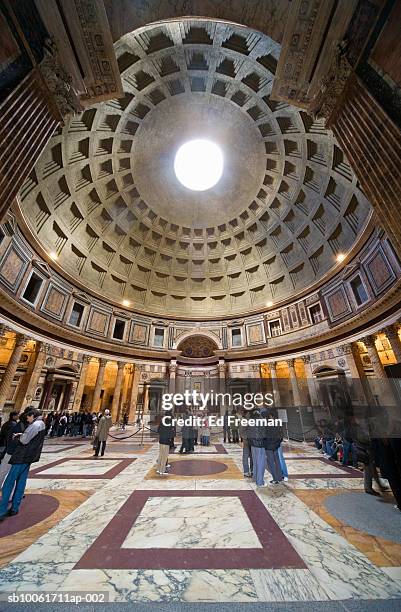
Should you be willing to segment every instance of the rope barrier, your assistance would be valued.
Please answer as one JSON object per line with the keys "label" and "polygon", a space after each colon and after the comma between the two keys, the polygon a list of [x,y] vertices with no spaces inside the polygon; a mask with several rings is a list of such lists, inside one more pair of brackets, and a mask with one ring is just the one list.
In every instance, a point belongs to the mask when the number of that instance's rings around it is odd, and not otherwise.
{"label": "rope barrier", "polygon": [[139,428],[133,433],[127,436],[122,437],[114,436],[109,432],[109,436],[116,440],[123,440],[128,439],[134,436],[143,429],[141,428]]}

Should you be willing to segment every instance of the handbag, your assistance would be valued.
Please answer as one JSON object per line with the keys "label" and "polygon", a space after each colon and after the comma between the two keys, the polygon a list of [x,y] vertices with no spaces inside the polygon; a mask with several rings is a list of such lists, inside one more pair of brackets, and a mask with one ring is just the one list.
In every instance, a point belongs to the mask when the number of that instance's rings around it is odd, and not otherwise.
{"label": "handbag", "polygon": [[93,441],[93,448],[95,451],[98,445],[98,439],[96,436]]}

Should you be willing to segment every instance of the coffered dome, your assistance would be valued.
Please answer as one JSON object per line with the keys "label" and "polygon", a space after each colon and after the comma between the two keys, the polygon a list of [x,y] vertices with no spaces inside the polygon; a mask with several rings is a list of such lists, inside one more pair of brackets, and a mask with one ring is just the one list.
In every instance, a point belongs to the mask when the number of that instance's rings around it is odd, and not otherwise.
{"label": "coffered dome", "polygon": [[[258,32],[225,23],[191,19],[148,26],[125,36],[115,44],[125,95],[121,99],[102,103],[69,120],[53,137],[20,193],[21,210],[32,235],[46,252],[57,254],[57,264],[75,283],[116,303],[124,303],[141,312],[185,317],[239,314],[265,307],[267,303],[285,300],[316,284],[336,263],[336,254],[349,251],[368,220],[370,207],[331,132],[324,128],[324,123],[293,107],[269,98],[280,45]],[[222,176],[215,186],[204,191],[190,191],[179,182],[174,172],[174,157],[181,144],[199,138],[209,140],[220,147],[225,162]]]}

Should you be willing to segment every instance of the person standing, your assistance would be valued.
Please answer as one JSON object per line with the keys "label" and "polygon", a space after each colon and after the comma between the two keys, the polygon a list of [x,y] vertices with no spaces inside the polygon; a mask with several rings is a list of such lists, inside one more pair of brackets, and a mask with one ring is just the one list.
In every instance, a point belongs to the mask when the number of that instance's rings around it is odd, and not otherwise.
{"label": "person standing", "polygon": [[288,472],[288,470],[285,459],[281,442],[278,448],[278,453],[280,465],[283,476],[283,480],[287,482],[289,477]]}
{"label": "person standing", "polygon": [[9,420],[2,426],[2,436],[4,436],[5,444],[4,453],[0,465],[0,486],[1,488],[11,468],[9,461],[17,445],[18,439],[13,437],[15,433],[22,433],[23,428],[22,422],[18,423],[18,412],[12,411],[9,416]]}
{"label": "person standing", "polygon": [[122,429],[125,430],[127,425],[128,425],[128,414],[126,411],[123,416],[122,423]]}
{"label": "person standing", "polygon": [[103,414],[100,418],[98,422],[96,434],[96,438],[97,442],[94,457],[99,457],[99,451],[102,458],[105,452],[107,439],[109,434],[109,431],[112,425],[112,420],[110,414],[110,410],[106,409]]}
{"label": "person standing", "polygon": [[[278,449],[279,449],[282,441],[282,432],[280,427],[276,425],[272,426],[268,426],[265,442],[266,456],[268,469],[272,476],[271,484],[277,484],[283,480],[284,476],[281,468]],[[268,416],[269,419],[274,419],[275,417],[271,412]]]}
{"label": "person standing", "polygon": [[232,413],[233,420],[231,426],[232,439],[233,443],[239,443],[239,429],[238,416],[235,410]]}
{"label": "person standing", "polygon": [[[267,434],[266,433],[267,426],[259,422],[259,423],[252,425],[248,425],[248,430],[249,442],[251,449],[253,464],[253,477],[255,482],[258,487],[263,487],[267,486],[264,480],[264,475],[266,467],[266,452],[265,447]],[[256,409],[252,411],[251,418],[259,421],[266,417],[266,412],[262,409]]]}
{"label": "person standing", "polygon": [[207,416],[207,413],[202,421],[201,430],[201,444],[205,446],[209,446],[210,444],[210,428],[208,414]]}
{"label": "person standing", "polygon": [[[250,444],[248,437],[248,426],[240,424],[239,427],[239,434],[241,438],[242,442],[242,461],[243,465],[244,477],[252,477],[253,473],[253,462]],[[247,418],[247,411],[244,409],[242,417],[243,419]]]}
{"label": "person standing", "polygon": [[[45,437],[45,425],[42,419],[41,413],[38,409],[31,408],[25,412],[25,417],[28,425],[23,433],[14,433],[13,437],[18,439],[17,445],[9,461],[11,468],[6,478],[2,488],[2,499],[0,505],[0,521],[4,520],[7,516],[13,516],[18,514],[20,505],[23,497],[30,467],[32,463],[39,461],[41,454]],[[14,492],[12,496],[11,509],[7,511],[8,505],[13,490],[14,488]]]}
{"label": "person standing", "polygon": [[230,444],[231,442],[231,430],[229,422],[229,413],[227,408],[223,417],[223,425],[224,443],[226,443],[226,439]]}
{"label": "person standing", "polygon": [[170,445],[173,434],[172,416],[168,414],[164,415],[158,427],[159,443],[159,453],[156,472],[161,476],[168,475],[166,468],[168,464],[168,457],[170,449]]}
{"label": "person standing", "polygon": [[179,452],[181,454],[185,453],[186,454],[190,453],[192,445],[191,442],[191,433],[192,429],[190,425],[191,420],[191,416],[189,411],[187,410],[184,415],[184,425],[182,425],[181,429],[182,443]]}
{"label": "person standing", "polygon": [[4,452],[6,445],[8,434],[10,430],[16,422],[18,418],[18,412],[12,411],[9,415],[8,420],[1,426],[0,435],[0,453]]}

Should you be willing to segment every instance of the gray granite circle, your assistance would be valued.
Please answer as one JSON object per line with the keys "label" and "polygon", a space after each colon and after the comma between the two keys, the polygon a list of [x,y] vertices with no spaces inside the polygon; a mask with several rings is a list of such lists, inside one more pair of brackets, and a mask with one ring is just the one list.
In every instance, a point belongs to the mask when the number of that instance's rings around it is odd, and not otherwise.
{"label": "gray granite circle", "polygon": [[336,518],[349,526],[373,536],[379,537],[396,542],[401,543],[401,513],[394,508],[394,504],[384,502],[382,498],[371,496],[365,493],[359,492],[349,492],[331,496],[326,499],[324,503],[325,508]]}

